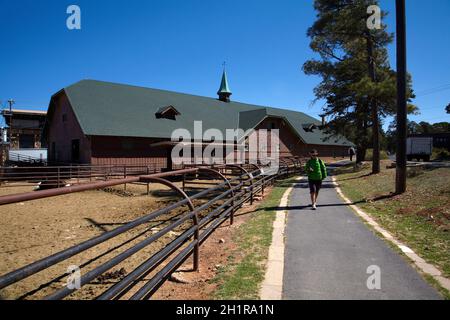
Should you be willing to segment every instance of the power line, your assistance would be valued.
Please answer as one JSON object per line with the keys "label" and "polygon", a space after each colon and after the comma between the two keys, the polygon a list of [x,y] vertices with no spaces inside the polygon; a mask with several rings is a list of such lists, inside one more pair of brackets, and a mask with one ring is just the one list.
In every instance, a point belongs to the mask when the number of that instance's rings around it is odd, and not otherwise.
{"label": "power line", "polygon": [[445,110],[445,106],[435,106],[433,107],[428,107],[424,108],[418,107],[419,111],[418,109],[419,112],[423,110],[437,110],[442,109],[440,110]]}
{"label": "power line", "polygon": [[449,122],[444,120],[446,119],[443,119],[443,117],[434,117],[430,118],[424,117],[420,117],[422,118],[414,120],[412,121],[419,122],[434,122],[436,120],[442,120],[438,122]]}
{"label": "power line", "polygon": [[417,92],[416,96],[419,97],[428,95],[436,93],[447,90],[450,90],[450,84],[444,84],[446,85],[441,85],[437,87],[432,88],[425,90]]}

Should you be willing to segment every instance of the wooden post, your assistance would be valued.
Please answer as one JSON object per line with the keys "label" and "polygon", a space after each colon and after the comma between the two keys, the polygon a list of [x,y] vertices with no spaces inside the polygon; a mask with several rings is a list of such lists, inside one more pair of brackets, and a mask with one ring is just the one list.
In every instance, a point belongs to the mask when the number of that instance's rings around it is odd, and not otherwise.
{"label": "wooden post", "polygon": [[406,89],[406,74],[407,70],[406,57],[406,27],[405,4],[405,0],[396,0],[396,19],[397,41],[397,140],[396,163],[396,194],[403,194],[406,190],[406,174],[407,168],[406,149],[407,127],[407,112]]}
{"label": "wooden post", "polygon": [[[149,188],[149,184],[151,183],[147,182],[147,196],[148,196],[150,192]],[[150,171],[149,166],[147,166],[147,176],[150,172],[148,171]]]}
{"label": "wooden post", "polygon": [[[127,168],[125,164],[124,166],[124,178],[128,177],[127,176]],[[127,185],[125,182],[124,187],[124,191],[128,190],[127,189]]]}

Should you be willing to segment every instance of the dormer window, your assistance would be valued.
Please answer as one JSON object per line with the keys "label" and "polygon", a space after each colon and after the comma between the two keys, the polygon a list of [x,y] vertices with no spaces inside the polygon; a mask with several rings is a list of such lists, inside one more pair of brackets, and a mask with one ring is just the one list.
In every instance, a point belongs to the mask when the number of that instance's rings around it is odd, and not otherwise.
{"label": "dormer window", "polygon": [[303,126],[302,126],[305,132],[312,132],[316,129],[318,129],[318,126],[314,124],[303,124]]}
{"label": "dormer window", "polygon": [[171,106],[165,106],[167,107],[163,107],[158,110],[155,115],[157,119],[163,119],[176,120],[176,116],[177,116],[181,115],[175,107]]}

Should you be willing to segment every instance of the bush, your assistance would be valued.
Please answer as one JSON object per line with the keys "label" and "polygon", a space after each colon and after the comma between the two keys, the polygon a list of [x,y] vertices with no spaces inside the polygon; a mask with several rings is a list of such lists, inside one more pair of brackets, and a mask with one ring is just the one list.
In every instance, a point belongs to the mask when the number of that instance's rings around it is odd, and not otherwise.
{"label": "bush", "polygon": [[425,171],[423,167],[421,166],[419,167],[411,167],[407,168],[407,178],[413,178],[418,176],[424,173]]}
{"label": "bush", "polygon": [[450,160],[450,153],[447,149],[443,148],[434,148],[433,150],[432,159],[437,160]]}
{"label": "bush", "polygon": [[364,170],[372,168],[370,167],[372,166],[368,163],[356,163],[353,167],[353,172],[360,172]]}
{"label": "bush", "polygon": [[[373,149],[367,149],[366,154],[366,161],[372,161],[373,159]],[[380,150],[380,160],[388,160],[389,158],[386,151],[382,150],[381,152]]]}

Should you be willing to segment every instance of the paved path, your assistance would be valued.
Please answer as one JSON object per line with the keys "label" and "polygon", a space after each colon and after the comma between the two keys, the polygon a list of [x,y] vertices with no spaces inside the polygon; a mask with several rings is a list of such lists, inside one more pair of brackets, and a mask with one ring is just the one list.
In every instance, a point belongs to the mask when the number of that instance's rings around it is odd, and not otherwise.
{"label": "paved path", "polygon": [[[407,263],[405,259],[391,249],[388,244],[376,236],[343,202],[337,194],[331,181],[327,179],[319,197],[319,206],[317,211],[313,211],[307,206],[310,202],[307,183],[299,183],[294,189],[291,195],[288,208],[288,219],[286,230],[285,267],[284,266],[283,299],[441,299],[437,291],[425,282],[419,274]],[[367,268],[373,265],[379,266],[381,271],[381,290],[368,290],[367,285],[368,276]]]}

